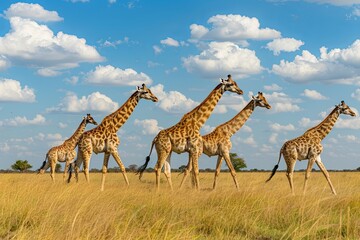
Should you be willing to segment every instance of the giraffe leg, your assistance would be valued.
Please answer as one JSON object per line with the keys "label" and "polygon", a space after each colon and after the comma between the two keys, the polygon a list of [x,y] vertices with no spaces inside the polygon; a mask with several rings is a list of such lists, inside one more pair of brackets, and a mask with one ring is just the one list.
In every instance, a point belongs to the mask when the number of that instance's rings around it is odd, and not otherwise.
{"label": "giraffe leg", "polygon": [[105,179],[107,172],[108,164],[110,156],[110,153],[105,153],[104,155],[104,159],[102,169],[102,175],[101,190],[102,192],[104,189]]}
{"label": "giraffe leg", "polygon": [[199,172],[198,159],[201,153],[200,154],[196,152],[194,153],[190,153],[191,162],[192,162],[193,171],[194,175],[195,183],[196,190],[200,190],[199,177]]}
{"label": "giraffe leg", "polygon": [[190,153],[189,155],[189,159],[187,167],[184,170],[184,172],[182,180],[180,184],[180,187],[179,188],[181,189],[186,179],[190,172],[192,175],[191,174],[192,180],[193,183],[194,181],[194,177],[195,177],[193,172],[192,171],[192,163],[190,157]]}
{"label": "giraffe leg", "polygon": [[67,174],[71,160],[67,159],[65,162],[64,172],[63,177],[63,182],[66,182]]}
{"label": "giraffe leg", "polygon": [[305,195],[307,187],[307,182],[310,176],[311,171],[314,163],[315,161],[315,157],[314,159],[313,157],[309,159],[305,175],[305,178],[303,190],[303,194]]}
{"label": "giraffe leg", "polygon": [[[75,163],[74,165],[74,169],[76,182],[78,182],[78,176],[80,167],[83,162],[83,160],[82,155],[80,151],[78,151],[78,153],[77,160],[73,163]],[[67,180],[70,181],[70,180],[71,179]]]}
{"label": "giraffe leg", "polygon": [[335,190],[331,182],[329,174],[321,160],[320,156],[318,156],[315,162],[316,162],[316,163],[324,175],[330,187],[333,194],[336,195],[337,195]]}
{"label": "giraffe leg", "polygon": [[91,152],[87,152],[87,151],[82,153],[83,165],[83,169],[86,180],[89,184],[90,181],[89,176],[89,167],[91,155]]}
{"label": "giraffe leg", "polygon": [[216,187],[217,178],[220,172],[221,168],[221,164],[223,159],[221,155],[219,155],[217,160],[216,169],[214,177],[213,188],[215,191]]}
{"label": "giraffe leg", "polygon": [[[170,153],[170,151],[160,151],[162,152],[158,152],[158,160],[155,166],[156,182],[156,184],[157,192],[160,188],[160,177],[162,168],[164,164]],[[171,187],[172,187],[171,180],[170,178],[170,183],[168,178],[168,182],[170,186]],[[165,177],[167,177],[171,178],[171,175],[169,175]]]}
{"label": "giraffe leg", "polygon": [[230,170],[230,172],[233,178],[233,180],[235,184],[237,190],[239,190],[238,181],[237,181],[235,168],[234,168],[232,163],[231,162],[229,153],[225,153],[227,154],[224,154],[224,158],[228,167]]}
{"label": "giraffe leg", "polygon": [[[172,192],[173,190],[173,188],[171,176],[171,167],[167,159],[164,164],[164,174],[166,177],[171,190]],[[170,159],[171,154],[170,152],[168,159],[169,157]]]}
{"label": "giraffe leg", "polygon": [[111,153],[111,154],[114,158],[122,172],[124,180],[125,180],[127,186],[129,186],[129,182],[126,174],[126,170],[124,164],[123,164],[119,155],[117,151],[116,150]]}
{"label": "giraffe leg", "polygon": [[293,174],[296,161],[296,159],[286,159],[287,169],[287,173],[286,173],[290,186],[292,194],[293,195],[295,195],[293,183]]}
{"label": "giraffe leg", "polygon": [[56,161],[52,160],[50,163],[50,169],[51,167],[50,171],[51,171],[50,175],[52,179],[53,182],[55,182],[55,173]]}

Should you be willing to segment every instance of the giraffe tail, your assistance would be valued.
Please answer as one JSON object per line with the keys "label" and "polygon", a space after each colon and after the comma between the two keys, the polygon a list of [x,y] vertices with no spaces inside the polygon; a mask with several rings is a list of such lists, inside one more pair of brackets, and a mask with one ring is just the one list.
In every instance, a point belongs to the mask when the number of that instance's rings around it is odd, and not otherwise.
{"label": "giraffe tail", "polygon": [[43,162],[40,168],[38,169],[37,170],[38,173],[36,174],[39,174],[43,171],[41,170],[45,171],[46,169],[45,168],[46,162],[47,164],[48,154],[46,154],[45,160]]}
{"label": "giraffe tail", "polygon": [[150,160],[151,152],[152,154],[153,147],[157,138],[157,135],[152,142],[152,143],[149,155],[147,156],[144,164],[138,168],[137,172],[135,173],[138,174],[139,174],[139,180],[141,180],[144,170],[145,171]]}
{"label": "giraffe tail", "polygon": [[279,163],[281,159],[282,151],[283,150],[280,150],[278,163],[275,165],[270,176],[266,181],[266,182],[270,181],[275,174],[279,166]]}

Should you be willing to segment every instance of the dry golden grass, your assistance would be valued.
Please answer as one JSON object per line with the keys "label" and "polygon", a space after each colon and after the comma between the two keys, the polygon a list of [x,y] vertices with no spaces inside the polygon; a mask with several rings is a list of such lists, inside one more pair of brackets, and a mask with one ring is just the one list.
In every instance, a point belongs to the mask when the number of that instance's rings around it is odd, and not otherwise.
{"label": "dry golden grass", "polygon": [[156,193],[154,186],[155,174],[145,173],[141,183],[134,174],[128,172],[130,187],[126,189],[121,173],[108,174],[104,192],[100,192],[100,184],[101,174],[91,173],[91,183],[87,184],[81,174],[79,183],[63,184],[61,174],[56,175],[57,182],[53,185],[48,174],[39,176],[34,174],[0,174],[0,239],[360,239],[360,173],[330,173],[334,185],[339,195],[334,197],[321,173],[312,173],[307,194],[302,196],[302,186],[304,179],[304,173],[295,173],[296,196],[291,196],[286,176],[283,172],[278,172],[268,184],[264,183],[270,173],[237,173],[241,191],[236,191],[229,173],[220,173],[217,191],[211,191],[213,173],[201,173],[200,178],[202,190],[198,192],[190,189],[190,178],[183,190],[176,190],[182,178],[173,173],[175,191],[170,192],[165,179],[163,178],[160,192]]}

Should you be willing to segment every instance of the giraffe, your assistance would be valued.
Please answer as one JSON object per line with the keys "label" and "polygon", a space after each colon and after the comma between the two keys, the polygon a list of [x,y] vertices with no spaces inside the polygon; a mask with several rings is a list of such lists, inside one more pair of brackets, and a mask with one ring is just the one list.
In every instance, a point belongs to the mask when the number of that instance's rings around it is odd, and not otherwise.
{"label": "giraffe", "polygon": [[[201,136],[199,131],[202,126],[209,117],[218,102],[225,91],[235,92],[240,95],[244,92],[238,87],[236,82],[228,74],[228,80],[221,79],[221,81],[211,92],[206,99],[191,111],[185,114],[177,124],[169,128],[160,131],[152,142],[150,153],[147,157],[145,164],[138,169],[139,177],[141,179],[143,171],[145,170],[150,160],[150,157],[154,144],[157,152],[158,158],[155,166],[156,182],[156,187],[159,191],[160,177],[160,173],[165,161],[169,162],[171,157],[171,152],[175,152],[179,154],[185,152],[189,152],[189,160],[193,165],[195,174],[196,188],[199,189],[199,180],[198,176],[199,172],[198,167],[198,159],[202,152],[202,147]],[[172,184],[170,170],[165,168],[165,175],[171,189],[173,189]]]}
{"label": "giraffe", "polygon": [[[114,158],[121,170],[126,184],[129,185],[129,183],[124,166],[117,150],[120,141],[117,135],[117,132],[121,126],[125,123],[132,113],[137,105],[140,99],[152,100],[154,102],[158,101],[157,97],[147,88],[145,84],[142,84],[142,87],[137,87],[137,89],[123,105],[117,110],[104,118],[98,126],[91,130],[85,132],[81,137],[78,144],[78,155],[74,165],[76,181],[78,181],[78,174],[80,165],[83,163],[83,168],[86,180],[89,182],[89,165],[92,152],[97,153],[104,153],[104,157],[102,169],[102,174],[101,191],[104,191],[105,180],[110,154]],[[71,178],[71,175],[69,175],[68,182]]]}
{"label": "giraffe", "polygon": [[[262,92],[258,92],[258,95],[255,97],[253,96],[251,101],[236,115],[230,120],[218,126],[210,133],[206,135],[202,136],[203,146],[203,153],[210,157],[213,156],[218,156],[216,167],[215,175],[213,185],[213,189],[215,189],[218,176],[220,172],[222,160],[224,159],[229,169],[236,187],[239,190],[238,182],[236,178],[236,173],[230,159],[230,152],[232,145],[230,138],[243,126],[253,112],[257,106],[262,107],[269,109],[271,108]],[[188,166],[188,171],[192,170],[191,169],[191,165]]]}
{"label": "giraffe", "polygon": [[65,162],[65,166],[64,170],[63,179],[65,181],[69,165],[74,159],[76,154],[75,147],[77,146],[79,138],[84,132],[87,124],[89,123],[97,125],[97,123],[89,113],[82,121],[77,129],[69,139],[65,140],[63,144],[53,147],[47,152],[45,160],[39,170],[38,170],[40,174],[43,174],[50,166],[51,170],[51,174],[50,175],[54,183],[55,180],[55,167],[57,162]]}
{"label": "giraffe", "polygon": [[336,192],[332,184],[327,170],[322,162],[320,155],[323,149],[321,142],[331,131],[340,114],[354,116],[356,115],[344,101],[341,101],[341,103],[335,107],[325,119],[317,125],[309,129],[302,135],[294,139],[288,141],[284,143],[280,151],[278,163],[275,166],[266,182],[270,181],[276,172],[282,155],[283,156],[287,166],[287,173],[286,173],[290,186],[292,194],[294,195],[293,175],[295,164],[297,160],[301,161],[302,160],[308,159],[308,163],[305,175],[305,180],[303,188],[303,194],[306,193],[307,182],[310,176],[313,164],[316,163],[325,177],[330,187],[333,194],[336,195]]}

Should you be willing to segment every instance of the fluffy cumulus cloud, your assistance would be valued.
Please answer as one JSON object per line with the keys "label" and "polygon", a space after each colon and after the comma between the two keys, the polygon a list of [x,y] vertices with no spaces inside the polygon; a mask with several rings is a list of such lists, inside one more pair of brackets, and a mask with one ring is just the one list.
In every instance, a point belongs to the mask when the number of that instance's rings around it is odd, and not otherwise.
{"label": "fluffy cumulus cloud", "polygon": [[294,125],[290,124],[286,125],[281,125],[278,123],[273,123],[275,124],[271,124],[270,127],[273,131],[279,132],[286,131],[294,131],[295,129]]}
{"label": "fluffy cumulus cloud", "polygon": [[54,12],[45,10],[39,4],[28,4],[18,3],[12,5],[5,13],[9,20],[10,24],[10,31],[2,37],[0,37],[0,56],[5,57],[11,63],[17,65],[23,65],[41,69],[43,68],[48,69],[38,73],[49,77],[49,69],[56,70],[71,68],[76,67],[82,62],[97,62],[105,60],[97,51],[94,47],[87,45],[85,39],[72,35],[67,34],[60,31],[56,34],[44,24],[39,24],[38,21],[46,22],[63,20]]}
{"label": "fluffy cumulus cloud", "polygon": [[278,65],[274,64],[272,70],[274,73],[283,77],[288,81],[297,82],[322,81],[345,84],[355,84],[360,85],[360,40],[356,40],[348,47],[344,49],[333,49],[329,51],[324,47],[320,48],[320,57],[317,57],[305,49],[300,56],[298,54],[292,62],[281,60]]}
{"label": "fluffy cumulus cloud", "polygon": [[44,117],[38,113],[33,119],[28,119],[25,117],[16,117],[12,119],[7,119],[3,121],[0,121],[0,126],[16,126],[35,125],[40,125],[45,123],[46,121],[45,117]]}
{"label": "fluffy cumulus cloud", "polygon": [[276,30],[268,28],[260,28],[260,23],[258,19],[254,17],[252,18],[245,16],[237,15],[216,15],[208,19],[208,24],[212,25],[210,29],[202,25],[194,24],[190,25],[191,35],[192,40],[202,40],[225,41],[237,42],[239,41],[249,39],[255,39],[259,40],[268,39],[272,39],[281,37],[281,33]]}
{"label": "fluffy cumulus cloud", "polygon": [[303,44],[304,46],[304,42],[297,40],[293,38],[278,38],[280,39],[275,39],[272,41],[268,43],[267,42],[266,48],[272,51],[273,51],[274,55],[279,55],[281,51],[288,52],[293,52],[299,50],[299,49]]}
{"label": "fluffy cumulus cloud", "polygon": [[209,78],[217,77],[222,75],[226,75],[230,73],[237,78],[245,77],[249,75],[261,73],[262,69],[259,58],[256,55],[255,51],[249,50],[250,49],[241,48],[237,45],[233,43],[229,42],[212,42],[208,44],[208,48],[204,50],[198,55],[188,57],[182,59],[183,65],[188,72],[192,72],[197,73],[204,77]]}
{"label": "fluffy cumulus cloud", "polygon": [[34,21],[47,22],[61,21],[64,19],[60,17],[56,11],[51,11],[45,10],[42,6],[38,4],[27,3],[17,2],[19,3],[12,4],[8,9],[4,11],[4,14],[7,18],[18,17],[34,20]]}
{"label": "fluffy cumulus cloud", "polygon": [[271,84],[273,85],[265,85],[264,88],[265,90],[270,91],[280,91],[282,90],[282,86],[281,88],[280,86],[276,84]]}
{"label": "fluffy cumulus cloud", "polygon": [[146,74],[141,72],[139,73],[134,70],[130,68],[124,70],[110,65],[104,66],[99,65],[94,70],[87,73],[85,82],[93,84],[114,85],[118,85],[135,86],[143,84],[143,83],[148,84],[152,84],[152,79]]}
{"label": "fluffy cumulus cloud", "polygon": [[265,96],[267,100],[272,107],[272,113],[285,112],[296,112],[301,110],[299,106],[296,104],[300,102],[300,100],[298,99],[290,98],[287,94],[280,92],[273,92],[270,94],[265,94]]}
{"label": "fluffy cumulus cloud", "polygon": [[118,103],[114,102],[107,96],[98,92],[94,92],[87,96],[82,96],[80,99],[75,93],[69,92],[65,97],[59,105],[53,108],[47,109],[50,112],[65,112],[72,113],[92,111],[106,112],[110,112],[115,111],[119,107]]}
{"label": "fluffy cumulus cloud", "polygon": [[313,90],[305,89],[303,93],[301,94],[304,96],[313,100],[325,100],[328,98],[324,96],[320,93],[315,90]]}
{"label": "fluffy cumulus cloud", "polygon": [[136,119],[135,118],[134,125],[142,128],[142,133],[145,135],[156,135],[162,128],[158,126],[158,121],[154,119],[146,119],[142,120]]}
{"label": "fluffy cumulus cloud", "polygon": [[160,41],[161,44],[174,47],[179,47],[180,45],[178,41],[172,38],[168,37],[167,38]]}
{"label": "fluffy cumulus cloud", "polygon": [[351,94],[351,97],[359,101],[360,101],[360,89],[358,89],[360,88],[356,89],[354,93]]}
{"label": "fluffy cumulus cloud", "polygon": [[34,89],[30,88],[27,86],[21,87],[21,86],[20,82],[12,79],[2,79],[4,80],[0,80],[0,101],[24,102],[34,102],[35,100],[35,94]]}
{"label": "fluffy cumulus cloud", "polygon": [[157,106],[163,110],[167,112],[174,113],[185,113],[191,110],[199,104],[200,103],[196,102],[177,91],[170,91],[168,92],[164,91],[164,87],[161,83],[157,85],[150,88],[153,94],[155,94],[158,98],[159,102],[158,100]]}

